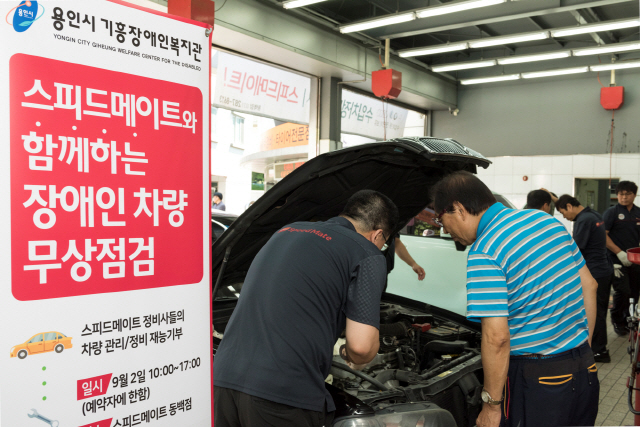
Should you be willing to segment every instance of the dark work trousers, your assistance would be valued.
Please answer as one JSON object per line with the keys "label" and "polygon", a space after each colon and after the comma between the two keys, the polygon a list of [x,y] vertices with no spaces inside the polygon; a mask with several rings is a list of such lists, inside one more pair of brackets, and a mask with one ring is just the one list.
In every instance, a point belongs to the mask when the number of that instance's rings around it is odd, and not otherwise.
{"label": "dark work trousers", "polygon": [[607,348],[607,342],[606,319],[611,287],[611,283],[613,275],[608,276],[595,279],[598,283],[597,292],[597,315],[592,338],[592,349],[594,353],[603,353]]}
{"label": "dark work trousers", "polygon": [[242,392],[227,388],[214,386],[214,427],[330,427],[334,417],[334,412],[321,412],[303,409],[282,404],[256,397]]}
{"label": "dark work trousers", "polygon": [[599,384],[593,352],[586,342],[579,347],[549,358],[537,358],[511,357],[509,365],[501,427],[544,427],[579,426],[593,426],[598,412],[599,392]]}
{"label": "dark work trousers", "polygon": [[640,265],[633,265],[629,267],[622,266],[621,270],[624,276],[620,278],[613,278],[612,286],[614,290],[613,302],[613,306],[611,310],[611,320],[615,325],[624,326],[628,325],[626,319],[629,315],[629,298],[634,298],[634,302],[638,302],[638,297],[640,290]]}

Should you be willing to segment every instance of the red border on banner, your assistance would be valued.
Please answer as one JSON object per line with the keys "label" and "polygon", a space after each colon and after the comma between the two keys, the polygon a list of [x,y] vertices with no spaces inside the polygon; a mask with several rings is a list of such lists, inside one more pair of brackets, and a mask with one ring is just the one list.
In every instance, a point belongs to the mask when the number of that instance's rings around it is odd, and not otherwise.
{"label": "red border on banner", "polygon": [[[211,251],[208,257],[209,262],[208,269],[210,277],[209,291],[210,291],[209,305],[210,321],[210,358],[211,380],[211,426],[214,427],[214,415],[213,358],[213,346],[212,287],[213,279],[211,275]],[[106,0],[108,1],[120,5],[182,22],[204,28],[209,28],[214,29],[210,25],[163,12],[130,3],[123,0]],[[209,111],[211,107],[211,74],[210,70],[211,62],[212,31],[208,38],[209,81],[209,88],[207,96]],[[207,133],[209,141],[209,165],[208,178],[211,179],[211,154],[210,149],[211,129],[211,119],[209,119],[209,128]],[[211,193],[209,189],[209,201],[207,210],[209,219],[208,224],[210,224],[210,219]],[[212,243],[211,226],[207,227],[209,237],[209,248],[211,248]]]}

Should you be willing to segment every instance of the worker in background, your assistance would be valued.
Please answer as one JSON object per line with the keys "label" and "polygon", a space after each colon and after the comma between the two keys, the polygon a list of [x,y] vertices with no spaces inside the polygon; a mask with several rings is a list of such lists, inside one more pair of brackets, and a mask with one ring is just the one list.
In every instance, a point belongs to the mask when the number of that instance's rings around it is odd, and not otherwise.
{"label": "worker in background", "polygon": [[598,284],[597,293],[597,313],[594,331],[593,330],[592,347],[595,361],[608,364],[611,360],[607,345],[606,319],[613,274],[613,265],[607,254],[606,244],[607,234],[605,230],[603,217],[597,212],[588,207],[584,207],[577,199],[566,194],[555,200],[555,206],[565,219],[573,222],[573,238],[581,253],[591,274]]}
{"label": "worker in background", "polygon": [[606,246],[611,261],[621,269],[623,277],[614,279],[614,287],[613,306],[611,310],[611,318],[615,331],[618,335],[623,336],[629,333],[627,326],[626,318],[629,314],[629,298],[633,298],[637,302],[640,289],[640,266],[631,263],[628,259],[626,250],[640,246],[640,209],[634,203],[638,188],[636,184],[630,181],[620,181],[616,187],[616,192],[618,204],[607,209],[603,215],[607,234]]}
{"label": "worker in background", "polygon": [[346,343],[340,350],[341,355],[351,366],[369,363],[377,353],[379,346],[379,321],[381,296],[386,279],[386,262],[381,250],[397,225],[399,211],[389,198],[373,190],[362,190],[350,197],[341,215],[322,222],[299,222],[288,225],[276,232],[257,254],[250,267],[242,288],[242,293],[228,324],[214,360],[214,422],[216,427],[238,426],[247,427],[282,427],[331,426],[335,405],[324,384],[332,363],[332,348],[346,326]]}
{"label": "worker in background", "polygon": [[222,193],[218,192],[215,192],[213,196],[212,203],[213,201],[212,208],[213,209],[225,211],[226,211],[226,206],[222,201],[223,197]]}
{"label": "worker in background", "polygon": [[533,190],[527,194],[527,202],[524,209],[538,209],[550,214],[551,212],[551,208],[552,198],[551,193],[544,189],[538,190]]}
{"label": "worker in background", "polygon": [[481,354],[484,373],[483,407],[476,421],[478,427],[518,426],[523,427],[585,426],[594,425],[598,409],[599,387],[594,358],[590,345],[595,324],[597,282],[593,279],[577,246],[563,225],[551,216],[538,211],[509,209],[497,202],[490,190],[479,178],[468,172],[455,172],[442,179],[434,188],[433,198],[438,221],[454,240],[464,245],[472,245],[468,253],[467,274],[467,318],[482,323]]}

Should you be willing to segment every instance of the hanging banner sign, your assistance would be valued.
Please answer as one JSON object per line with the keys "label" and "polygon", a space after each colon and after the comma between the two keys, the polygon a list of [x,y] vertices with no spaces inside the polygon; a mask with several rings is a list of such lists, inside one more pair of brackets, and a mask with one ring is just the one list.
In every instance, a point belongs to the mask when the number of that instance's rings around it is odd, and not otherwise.
{"label": "hanging banner sign", "polygon": [[235,111],[244,112],[254,115],[302,124],[308,124],[310,111],[310,78],[240,57],[222,52],[218,52],[218,67],[216,71],[215,86],[213,105]]}
{"label": "hanging banner sign", "polygon": [[386,139],[398,138],[403,136],[408,110],[383,102],[376,98],[366,96],[347,90],[342,90],[342,97],[341,120],[341,132],[344,133],[357,135],[381,140],[385,140],[385,126],[386,128]]}
{"label": "hanging banner sign", "polygon": [[0,358],[0,425],[35,426],[45,418],[60,426],[132,426],[142,422],[163,426],[189,425],[210,426],[212,417],[211,370],[209,199],[209,123],[210,39],[204,34],[207,25],[132,6],[121,1],[19,1],[0,1],[0,15],[8,18],[0,27],[0,79],[7,84],[0,86],[0,144],[5,151],[0,158],[0,188],[8,204],[0,211],[5,237],[0,262],[5,273],[0,280],[0,317],[2,324]]}

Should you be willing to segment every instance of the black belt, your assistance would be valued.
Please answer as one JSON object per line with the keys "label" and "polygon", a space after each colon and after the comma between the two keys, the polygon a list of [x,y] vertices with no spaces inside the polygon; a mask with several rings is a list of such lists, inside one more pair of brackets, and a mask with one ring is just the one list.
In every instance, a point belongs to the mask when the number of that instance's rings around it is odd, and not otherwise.
{"label": "black belt", "polygon": [[549,355],[533,354],[522,355],[510,356],[511,360],[534,359],[550,359],[558,357],[572,353],[577,351],[580,356],[580,349],[585,346],[589,344],[585,343],[580,346],[563,352]]}

